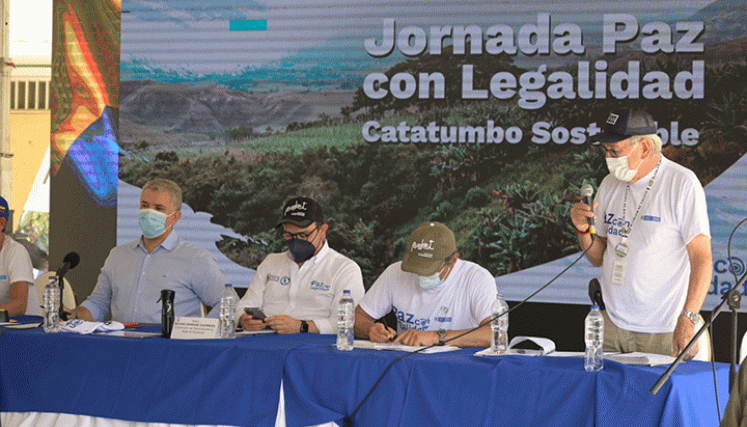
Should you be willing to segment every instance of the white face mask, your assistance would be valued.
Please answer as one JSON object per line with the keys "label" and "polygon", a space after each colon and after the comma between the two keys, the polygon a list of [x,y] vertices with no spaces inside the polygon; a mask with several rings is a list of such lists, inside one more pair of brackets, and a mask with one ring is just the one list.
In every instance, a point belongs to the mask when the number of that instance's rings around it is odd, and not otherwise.
{"label": "white face mask", "polygon": [[616,178],[624,182],[630,182],[634,178],[638,171],[638,169],[630,169],[628,159],[635,149],[642,144],[638,143],[634,148],[629,155],[618,157],[607,157],[606,162],[610,173]]}

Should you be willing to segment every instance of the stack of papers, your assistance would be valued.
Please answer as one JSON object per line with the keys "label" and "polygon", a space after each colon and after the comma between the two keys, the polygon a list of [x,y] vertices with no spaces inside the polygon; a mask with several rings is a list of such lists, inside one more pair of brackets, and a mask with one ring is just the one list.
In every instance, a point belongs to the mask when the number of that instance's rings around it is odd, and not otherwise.
{"label": "stack of papers", "polygon": [[676,357],[666,355],[638,352],[631,352],[629,353],[605,353],[603,358],[625,364],[654,366],[659,365],[667,365],[673,363]]}
{"label": "stack of papers", "polygon": [[[604,353],[604,359],[611,360],[620,363],[631,365],[645,365],[649,366],[668,365],[674,362],[675,358],[671,356],[658,354],[639,352],[632,352],[628,353]],[[541,351],[533,350],[524,350],[510,349],[506,353],[500,354],[493,353],[491,348],[486,349],[475,353],[476,356],[493,356],[514,355],[518,354],[535,356],[540,355]],[[585,356],[584,352],[553,351],[544,355],[552,357],[578,357],[582,358]]]}
{"label": "stack of papers", "polygon": [[424,349],[427,349],[419,352],[423,354],[445,352],[457,350],[460,348],[459,347],[446,345],[442,346],[435,346],[427,348],[429,346],[410,346],[398,344],[384,343],[377,343],[366,340],[354,340],[354,348],[399,351],[411,352]]}

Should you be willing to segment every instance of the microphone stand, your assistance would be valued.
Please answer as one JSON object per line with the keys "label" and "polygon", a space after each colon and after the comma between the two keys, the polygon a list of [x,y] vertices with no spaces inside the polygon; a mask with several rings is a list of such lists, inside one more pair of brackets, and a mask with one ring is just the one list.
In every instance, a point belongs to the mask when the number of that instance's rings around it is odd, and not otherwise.
{"label": "microphone stand", "polygon": [[58,285],[60,289],[59,302],[59,316],[61,321],[66,321],[68,317],[63,308],[64,307],[63,302],[64,277],[65,271],[61,274],[56,274],[58,281]]}
{"label": "microphone stand", "polygon": [[722,301],[716,306],[708,320],[704,324],[672,363],[665,373],[659,379],[649,392],[654,396],[667,380],[671,374],[698,339],[711,324],[724,308],[727,303],[732,311],[731,359],[730,378],[730,390],[736,381],[737,375],[737,330],[737,314],[740,307],[741,295],[737,289],[744,283],[747,276],[746,272],[731,289],[722,297]]}

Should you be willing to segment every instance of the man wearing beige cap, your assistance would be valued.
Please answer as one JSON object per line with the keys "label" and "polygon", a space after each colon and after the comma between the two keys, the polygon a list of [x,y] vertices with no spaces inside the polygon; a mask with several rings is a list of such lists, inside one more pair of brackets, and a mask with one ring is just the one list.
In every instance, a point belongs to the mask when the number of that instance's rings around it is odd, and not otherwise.
{"label": "man wearing beige cap", "polygon": [[[390,265],[377,279],[356,308],[355,336],[377,342],[392,342],[396,344],[419,345],[447,344],[463,347],[489,347],[491,338],[490,320],[492,303],[496,296],[495,280],[487,270],[472,262],[460,260],[453,231],[440,222],[424,222],[409,236],[407,251],[402,261]],[[397,331],[374,321],[386,316],[393,309],[397,319]],[[455,337],[481,324],[486,324],[479,329],[462,337]]]}

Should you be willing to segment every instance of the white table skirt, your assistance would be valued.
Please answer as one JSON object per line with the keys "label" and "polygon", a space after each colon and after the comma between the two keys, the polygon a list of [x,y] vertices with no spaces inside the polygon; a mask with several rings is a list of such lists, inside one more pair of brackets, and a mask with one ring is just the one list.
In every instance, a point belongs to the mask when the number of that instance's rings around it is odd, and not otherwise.
{"label": "white table skirt", "polygon": [[[27,412],[0,412],[0,424],[4,427],[67,427],[71,426],[82,427],[232,427],[230,426],[194,425],[140,422],[82,415],[53,413]],[[276,419],[275,427],[285,427],[283,382],[281,382],[278,411]],[[313,427],[338,427],[336,423],[332,422]]]}

